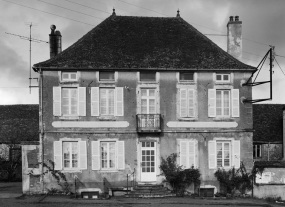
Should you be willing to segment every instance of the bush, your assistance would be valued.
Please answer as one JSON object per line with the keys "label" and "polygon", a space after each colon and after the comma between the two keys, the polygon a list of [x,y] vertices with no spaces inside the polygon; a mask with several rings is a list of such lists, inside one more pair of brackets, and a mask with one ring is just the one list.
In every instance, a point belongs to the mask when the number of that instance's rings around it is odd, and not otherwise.
{"label": "bush", "polygon": [[199,169],[194,169],[193,165],[191,168],[187,169],[183,169],[182,166],[179,166],[176,161],[178,155],[174,153],[170,155],[165,159],[162,156],[161,161],[162,159],[160,167],[162,173],[161,175],[165,175],[166,181],[170,184],[173,189],[174,193],[178,196],[184,196],[186,190],[193,182],[196,186],[200,184],[200,175]]}
{"label": "bush", "polygon": [[233,168],[227,171],[226,170],[222,168],[222,169],[219,168],[214,174],[218,181],[226,187],[226,192],[227,194],[231,194],[232,196],[235,194],[236,190],[238,190],[243,194],[252,189],[252,175],[249,173],[247,173],[246,169],[243,163],[241,163],[241,165],[239,169],[237,169]]}

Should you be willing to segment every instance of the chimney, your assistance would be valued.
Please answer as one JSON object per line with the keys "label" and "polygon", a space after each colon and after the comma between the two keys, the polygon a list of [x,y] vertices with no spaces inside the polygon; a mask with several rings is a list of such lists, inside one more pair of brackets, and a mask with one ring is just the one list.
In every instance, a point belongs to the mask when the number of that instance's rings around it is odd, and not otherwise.
{"label": "chimney", "polygon": [[283,146],[283,160],[285,160],[285,107],[283,107],[283,123],[282,121],[283,129],[283,144],[282,142]]}
{"label": "chimney", "polygon": [[50,58],[51,58],[59,54],[62,50],[62,43],[61,38],[62,38],[61,34],[57,29],[55,32],[56,27],[55,25],[51,25],[50,27],[51,31],[51,34],[49,36],[50,52]]}
{"label": "chimney", "polygon": [[239,21],[239,16],[234,16],[236,17],[230,16],[229,21],[227,25],[227,52],[234,57],[238,59],[240,59],[242,56],[242,23],[243,22]]}

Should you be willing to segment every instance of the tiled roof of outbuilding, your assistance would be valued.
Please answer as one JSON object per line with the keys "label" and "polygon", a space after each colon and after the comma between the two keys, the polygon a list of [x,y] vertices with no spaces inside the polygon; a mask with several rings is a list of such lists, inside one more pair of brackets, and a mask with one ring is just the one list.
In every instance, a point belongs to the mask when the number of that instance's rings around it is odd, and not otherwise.
{"label": "tiled roof of outbuilding", "polygon": [[39,105],[1,105],[0,108],[0,143],[13,143],[18,144],[22,141],[39,141]]}
{"label": "tiled roof of outbuilding", "polygon": [[255,130],[253,134],[253,141],[258,142],[267,142],[265,143],[272,142],[277,142],[281,143],[283,140],[283,109],[285,106],[285,104],[253,104],[253,129]]}
{"label": "tiled roof of outbuilding", "polygon": [[207,69],[211,70],[224,69],[241,69],[254,70],[255,68],[245,64],[234,58],[215,44],[186,21],[179,17],[143,17],[121,16],[112,15],[101,23],[68,48],[53,58],[46,61],[35,64],[33,68],[72,68],[81,69],[115,68],[119,69],[130,68],[136,69],[139,68],[168,69],[172,68],[179,69]]}

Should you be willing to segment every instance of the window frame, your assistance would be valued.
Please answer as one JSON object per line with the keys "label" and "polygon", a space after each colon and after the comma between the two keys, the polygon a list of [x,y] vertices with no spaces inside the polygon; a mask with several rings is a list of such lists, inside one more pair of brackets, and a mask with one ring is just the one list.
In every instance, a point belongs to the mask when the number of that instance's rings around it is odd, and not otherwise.
{"label": "window frame", "polygon": [[[232,142],[230,141],[223,141],[217,140],[216,143],[216,159],[217,167],[220,168],[218,167],[227,168],[231,168],[232,166]],[[225,159],[226,159],[224,155],[225,154],[224,147],[225,149],[224,145],[227,144],[229,145],[229,166],[225,166]],[[218,166],[218,159],[221,159],[219,158],[218,157],[218,144],[222,143],[220,144],[222,144],[222,166]]]}
{"label": "window frame", "polygon": [[[77,141],[62,141],[62,169],[65,170],[69,171],[76,170],[80,169],[79,164],[79,157],[80,159],[79,152],[79,142]],[[64,143],[69,143],[69,147],[71,150],[69,161],[70,163],[69,167],[65,167],[65,162],[64,153],[63,146],[64,148]],[[77,167],[72,167],[72,160],[73,162],[72,155],[72,143],[76,143],[77,145]]]}
{"label": "window frame", "polygon": [[[79,104],[78,95],[79,92],[78,87],[62,87],[61,90],[61,108],[62,116],[79,116],[79,112],[78,108]],[[64,114],[63,111],[64,111],[63,108],[63,90],[67,90],[66,89],[68,90],[68,109],[69,113],[68,114]],[[75,114],[71,114],[71,106],[72,108],[71,101],[71,90],[76,90],[76,112]]]}
{"label": "window frame", "polygon": [[[156,96],[156,88],[140,88],[141,95],[140,98],[141,106],[140,113],[143,114],[156,114],[157,109],[156,102],[157,97]],[[142,112],[142,100],[145,99],[146,99],[147,103],[146,106],[147,112],[145,113]],[[154,113],[150,113],[150,100],[151,100],[154,99]],[[149,90],[154,90],[154,96],[149,96]],[[142,94],[142,90],[146,90],[147,92],[147,96],[143,96]]]}
{"label": "window frame", "polygon": [[[194,73],[186,72],[179,72],[179,82],[185,83],[190,82],[195,82],[195,73],[193,72]],[[183,74],[193,74],[193,79],[191,80],[181,80],[182,73]]]}
{"label": "window frame", "polygon": [[[140,70],[139,75],[139,81],[142,82],[148,82],[146,83],[152,82],[156,82],[157,80],[157,72],[149,71],[145,71],[141,72]],[[154,80],[149,80],[151,79],[147,80],[149,79],[143,80],[141,79],[141,75],[145,73],[145,74],[149,73],[153,74],[154,72],[154,77],[155,75]]]}
{"label": "window frame", "polygon": [[[215,76],[215,81],[218,83],[230,83],[231,81],[231,74],[229,73],[216,73]],[[224,80],[224,76],[227,75],[228,76],[228,80]],[[221,75],[221,80],[218,80],[217,77],[219,75]]]}
{"label": "window frame", "polygon": [[[117,149],[116,151],[117,146],[117,142],[115,141],[100,141],[100,166],[101,170],[106,171],[104,170],[108,171],[109,170],[114,171],[112,170],[117,170],[117,164],[116,160],[117,158]],[[107,167],[103,167],[103,158],[102,145],[103,143],[107,143]],[[114,167],[110,167],[110,162],[109,164],[110,158],[110,147],[109,147],[111,143],[114,144]]]}
{"label": "window frame", "polygon": [[[253,147],[253,158],[258,159],[258,158],[262,158],[262,145],[260,144],[254,144]],[[259,157],[258,155],[259,153]]]}
{"label": "window frame", "polygon": [[[77,71],[75,72],[69,71],[67,72],[63,71],[65,72],[61,72],[61,79],[60,77],[61,81],[65,82],[66,81],[77,81],[78,79],[78,72]],[[75,79],[71,79],[71,75],[74,74],[76,75],[76,78]],[[66,79],[63,78],[64,73],[65,74],[68,74],[68,78]]]}
{"label": "window frame", "polygon": [[[99,115],[102,116],[115,116],[116,95],[115,96],[116,90],[116,88],[114,87],[99,87]],[[102,109],[101,111],[102,104],[102,100],[101,96],[102,98],[101,92],[102,90],[106,90],[106,114],[102,114]],[[110,114],[109,111],[110,105],[109,107],[110,91],[113,90],[113,114]]]}
{"label": "window frame", "polygon": [[[115,71],[99,71],[99,77],[98,78],[99,82],[115,82]],[[102,74],[103,73],[110,73],[111,74],[112,72],[113,76],[113,79],[102,79],[100,78],[100,74]]]}
{"label": "window frame", "polygon": [[[231,98],[232,93],[231,95],[231,90],[225,89],[216,89],[216,117],[221,118],[230,118],[231,116],[232,106],[231,99],[232,97]],[[224,114],[225,106],[224,107],[225,102],[224,93],[227,92],[229,93],[228,103],[229,107],[228,106],[229,114],[227,115]],[[217,110],[218,110],[217,101],[218,101],[217,94],[219,92],[221,92],[221,107],[218,108],[221,108],[221,115],[218,115]]]}

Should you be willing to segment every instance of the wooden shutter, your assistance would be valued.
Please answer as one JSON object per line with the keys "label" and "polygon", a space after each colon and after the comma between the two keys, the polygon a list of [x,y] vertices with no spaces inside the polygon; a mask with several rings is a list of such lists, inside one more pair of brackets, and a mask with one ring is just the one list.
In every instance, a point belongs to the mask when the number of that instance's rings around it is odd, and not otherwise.
{"label": "wooden shutter", "polygon": [[240,167],[240,140],[234,140],[232,143],[232,166],[237,169],[238,168]]}
{"label": "wooden shutter", "polygon": [[62,141],[54,141],[54,147],[53,145],[54,151],[54,161],[55,167],[54,165],[54,170],[62,170]]}
{"label": "wooden shutter", "polygon": [[194,117],[195,115],[195,110],[194,95],[194,90],[192,89],[188,89],[188,116],[190,117]]}
{"label": "wooden shutter", "polygon": [[61,113],[61,87],[53,87],[53,115],[55,116],[59,116],[63,115]]}
{"label": "wooden shutter", "polygon": [[125,168],[125,152],[124,141],[118,141],[117,144],[117,169],[122,170],[126,169]]}
{"label": "wooden shutter", "polygon": [[214,89],[208,89],[208,117],[216,117],[216,90]]}
{"label": "wooden shutter", "polygon": [[180,141],[180,166],[183,166],[184,168],[188,168],[187,161],[187,147],[188,149],[187,145],[187,142],[185,141]]}
{"label": "wooden shutter", "polygon": [[216,141],[209,141],[208,144],[208,150],[209,160],[208,158],[209,164],[209,169],[215,169],[217,165],[216,162],[217,164],[216,155]]}
{"label": "wooden shutter", "polygon": [[78,87],[78,115],[81,116],[86,116],[86,87]]}
{"label": "wooden shutter", "polygon": [[188,168],[191,168],[192,166],[196,167],[195,158],[195,152],[196,154],[195,150],[196,144],[195,146],[195,141],[189,141],[188,144],[189,148],[188,149],[188,161],[189,159],[188,164],[189,162]]}
{"label": "wooden shutter", "polygon": [[91,87],[91,116],[99,116],[99,87]]}
{"label": "wooden shutter", "polygon": [[116,96],[115,94],[115,111],[116,111],[115,115],[118,116],[123,116],[124,114],[124,96],[123,89],[125,88],[121,87],[116,87],[115,92]]}
{"label": "wooden shutter", "polygon": [[231,101],[232,105],[232,117],[239,117],[240,111],[239,106],[240,108],[239,103],[239,89],[233,89],[231,90],[232,96],[230,97],[232,97]]}
{"label": "wooden shutter", "polygon": [[180,117],[187,117],[187,89],[182,89],[181,87],[180,92]]}
{"label": "wooden shutter", "polygon": [[78,146],[79,152],[79,168],[82,169],[87,169],[87,154],[86,141],[80,141],[78,142],[79,148]]}
{"label": "wooden shutter", "polygon": [[91,143],[92,151],[91,149],[92,153],[92,170],[99,170],[100,168],[100,142],[98,141],[92,141]]}

